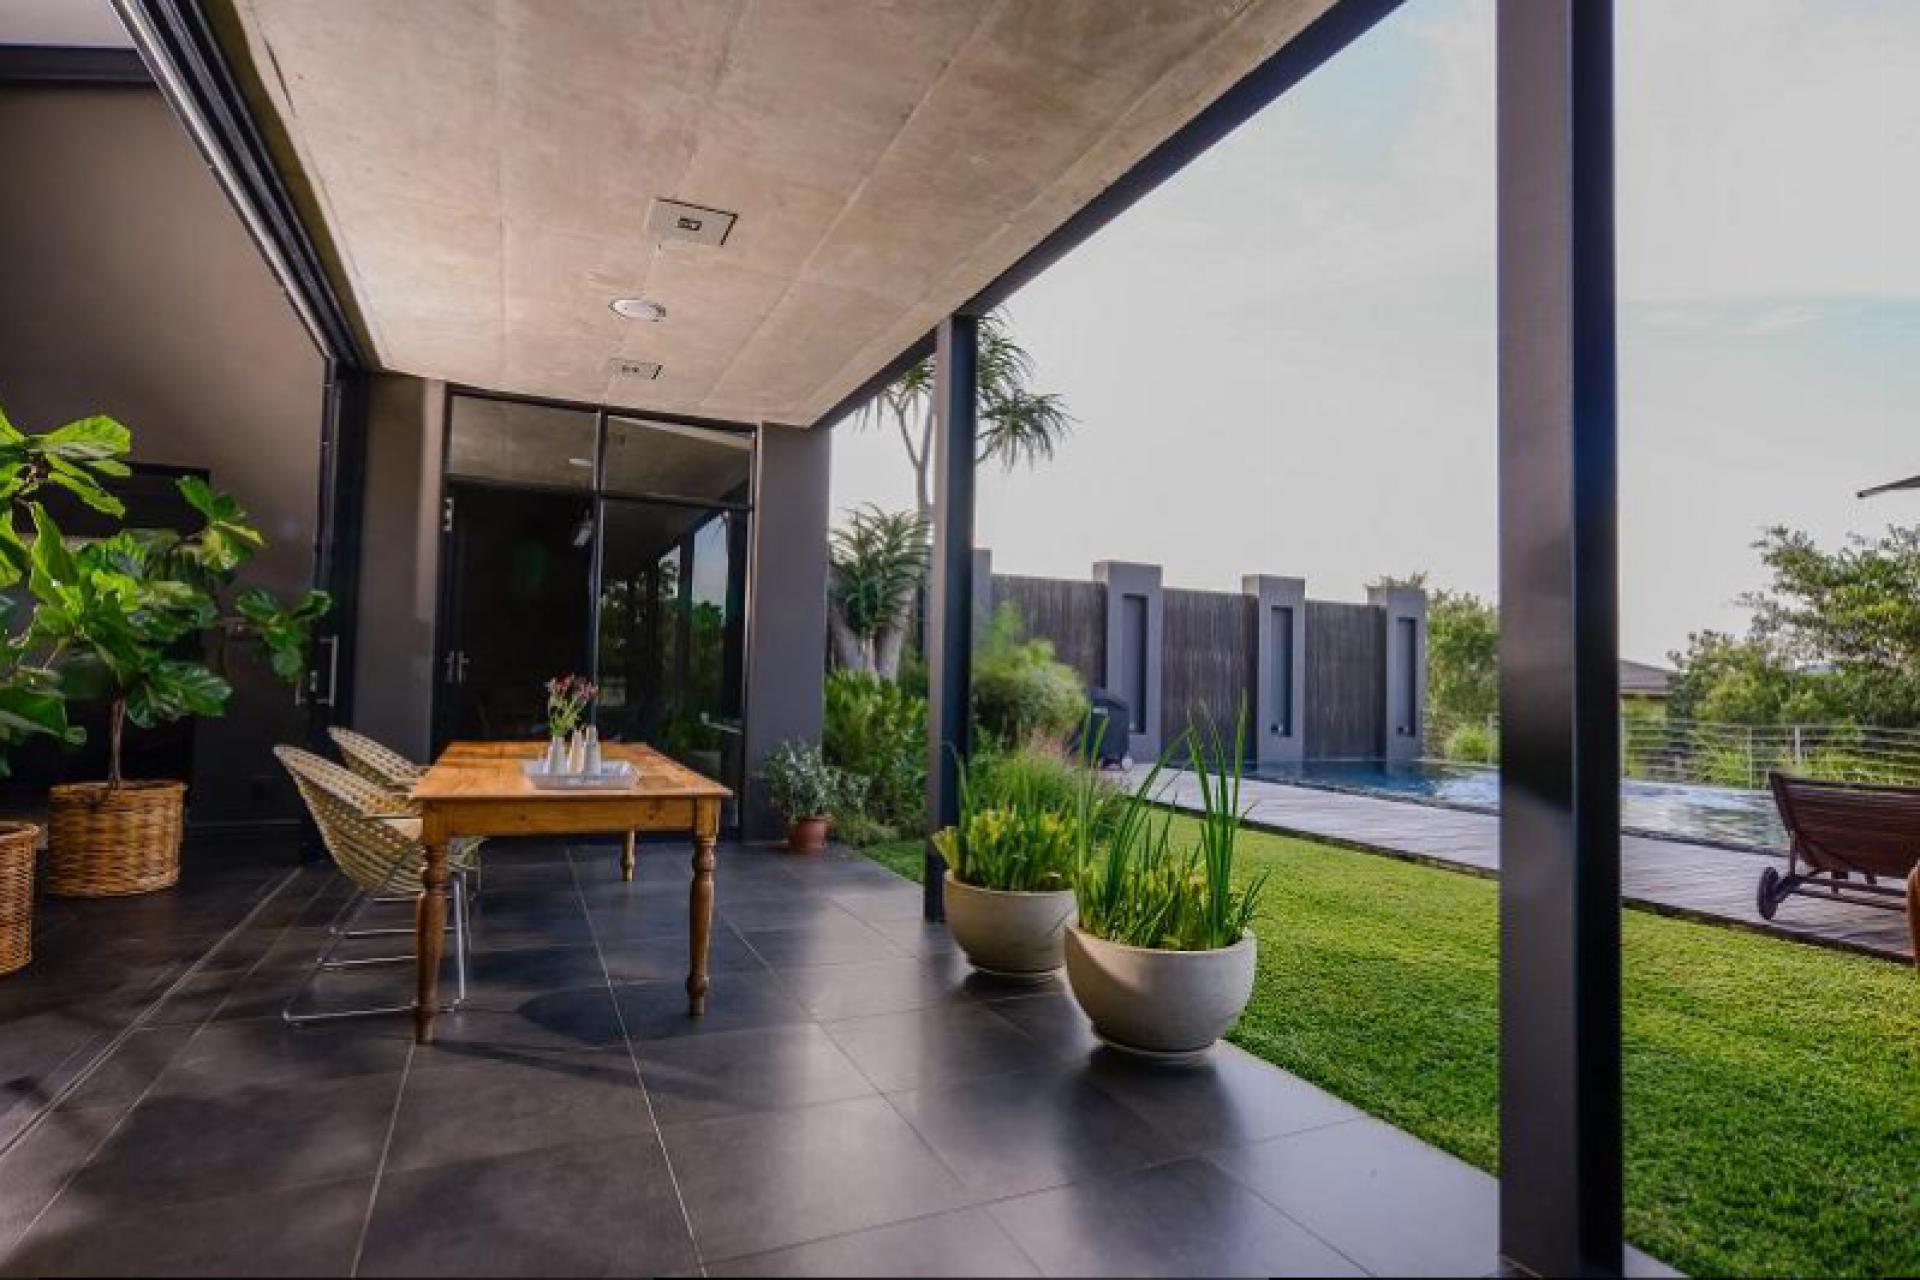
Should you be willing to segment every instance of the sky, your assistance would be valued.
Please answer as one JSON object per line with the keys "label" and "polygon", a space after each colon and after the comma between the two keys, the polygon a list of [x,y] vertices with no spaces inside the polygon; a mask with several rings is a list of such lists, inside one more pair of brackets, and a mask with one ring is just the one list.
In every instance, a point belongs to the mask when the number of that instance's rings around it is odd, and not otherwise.
{"label": "sky", "polygon": [[[1493,37],[1491,0],[1409,0],[1396,14],[1012,299],[1011,319],[1038,366],[1037,387],[1062,394],[1078,425],[1057,459],[1037,471],[981,474],[977,534],[1000,571],[1083,578],[1096,559],[1160,562],[1170,585],[1229,590],[1251,572],[1305,577],[1314,598],[1360,599],[1370,579],[1425,570],[1434,584],[1494,596],[1496,583]],[[1617,0],[1622,655],[1660,662],[1696,629],[1744,629],[1737,597],[1765,582],[1751,543],[1770,524],[1803,528],[1826,542],[1920,520],[1920,493],[1857,500],[1864,486],[1920,473],[1920,74],[1920,3],[1907,0]],[[834,442],[834,505],[911,506],[911,475],[896,436],[841,427]]]}

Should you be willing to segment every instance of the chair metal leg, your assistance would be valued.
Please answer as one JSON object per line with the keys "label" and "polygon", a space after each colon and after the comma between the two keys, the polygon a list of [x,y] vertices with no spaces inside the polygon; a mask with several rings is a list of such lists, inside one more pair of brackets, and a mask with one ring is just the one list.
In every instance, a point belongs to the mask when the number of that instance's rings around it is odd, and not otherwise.
{"label": "chair metal leg", "polygon": [[453,925],[455,936],[455,952],[457,985],[454,1007],[464,1004],[467,997],[469,937],[466,872],[456,871],[451,889],[453,901]]}
{"label": "chair metal leg", "polygon": [[[281,1011],[284,1023],[296,1027],[307,1023],[411,1012],[412,1003],[299,1014],[293,1012],[321,973],[417,961],[413,953],[335,961],[332,956],[347,939],[415,933],[413,929],[387,929],[355,930],[351,927],[363,909],[382,902],[413,902],[411,897],[381,894],[400,868],[396,865],[373,891],[355,890],[334,918],[326,945]],[[453,900],[458,986],[455,1000],[441,1008],[447,1012],[464,1002],[466,995],[466,915],[463,901],[465,888],[458,876],[446,889]]]}

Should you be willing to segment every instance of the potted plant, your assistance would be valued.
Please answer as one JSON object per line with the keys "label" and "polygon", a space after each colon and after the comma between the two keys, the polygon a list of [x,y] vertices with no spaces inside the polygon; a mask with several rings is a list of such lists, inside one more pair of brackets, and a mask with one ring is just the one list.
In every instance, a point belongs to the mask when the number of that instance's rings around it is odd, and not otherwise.
{"label": "potted plant", "polygon": [[1205,738],[1191,726],[1173,750],[1187,744],[1203,799],[1198,840],[1183,848],[1174,839],[1174,815],[1159,811],[1153,802],[1161,764],[1123,801],[1102,851],[1082,867],[1076,887],[1078,922],[1067,927],[1064,951],[1070,988],[1101,1038],[1116,1049],[1151,1056],[1185,1058],[1204,1052],[1235,1022],[1252,994],[1258,939],[1249,929],[1268,875],[1264,870],[1243,885],[1236,880],[1236,845],[1244,814],[1240,808],[1244,713],[1230,753],[1215,733]]}
{"label": "potted plant", "polygon": [[857,807],[864,789],[858,780],[826,763],[818,747],[800,742],[786,742],[775,748],[758,775],[767,787],[768,797],[787,823],[786,850],[795,853],[817,853],[825,848],[829,826],[837,809]]}
{"label": "potted plant", "polygon": [[935,834],[933,843],[947,863],[943,890],[949,930],[974,968],[994,976],[1019,980],[1043,978],[1062,967],[1064,930],[1074,913],[1074,878],[1085,856],[1103,800],[1100,784],[1083,758],[1071,804],[1043,799],[1036,789],[1016,782],[983,803],[976,781],[961,773],[959,823]]}
{"label": "potted plant", "polygon": [[545,686],[549,743],[545,764],[549,773],[579,772],[583,769],[575,764],[575,757],[584,753],[575,751],[575,736],[580,732],[597,693],[597,687],[583,676],[569,674],[549,679]]}
{"label": "potted plant", "polygon": [[121,769],[125,729],[222,713],[232,688],[199,658],[206,635],[254,640],[266,649],[274,672],[294,684],[303,676],[312,627],[330,605],[324,592],[308,592],[292,608],[282,609],[269,593],[254,588],[239,594],[229,615],[220,606],[239,569],[265,542],[233,499],[189,475],[178,482],[182,496],[203,519],[202,528],[185,537],[168,531],[123,530],[105,538],[69,544],[41,505],[31,504],[35,533],[28,560],[28,579],[35,606],[27,640],[58,675],[67,698],[105,701],[108,707],[109,767],[107,780],[56,785],[50,795],[48,892],[66,896],[116,896],[164,889],[178,880],[186,786],[179,780],[128,780]]}

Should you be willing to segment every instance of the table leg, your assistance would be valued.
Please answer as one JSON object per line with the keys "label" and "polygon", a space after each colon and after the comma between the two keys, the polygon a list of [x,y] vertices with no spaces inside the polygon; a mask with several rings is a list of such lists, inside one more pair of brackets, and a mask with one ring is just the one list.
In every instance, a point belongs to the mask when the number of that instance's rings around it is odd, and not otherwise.
{"label": "table leg", "polygon": [[718,821],[718,806],[701,803],[697,817],[692,864],[693,875],[690,893],[690,971],[687,983],[690,1016],[704,1015],[708,986],[708,955],[714,896],[715,847]]}
{"label": "table leg", "polygon": [[438,986],[444,947],[449,873],[449,845],[443,840],[427,844],[422,880],[422,890],[416,905],[416,953],[418,970],[415,1015],[416,1043],[431,1044],[434,1019],[439,1007]]}
{"label": "table leg", "polygon": [[637,833],[629,830],[624,837],[621,861],[622,877],[624,881],[631,882],[634,877],[636,861],[636,845]]}

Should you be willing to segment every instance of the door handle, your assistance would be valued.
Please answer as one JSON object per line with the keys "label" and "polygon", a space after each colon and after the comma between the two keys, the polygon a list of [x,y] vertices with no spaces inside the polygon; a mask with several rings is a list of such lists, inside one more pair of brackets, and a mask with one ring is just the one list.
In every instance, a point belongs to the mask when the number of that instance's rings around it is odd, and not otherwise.
{"label": "door handle", "polygon": [[468,656],[461,650],[457,655],[456,672],[456,683],[464,685],[467,678]]}

